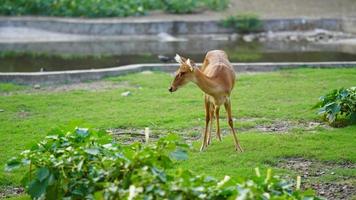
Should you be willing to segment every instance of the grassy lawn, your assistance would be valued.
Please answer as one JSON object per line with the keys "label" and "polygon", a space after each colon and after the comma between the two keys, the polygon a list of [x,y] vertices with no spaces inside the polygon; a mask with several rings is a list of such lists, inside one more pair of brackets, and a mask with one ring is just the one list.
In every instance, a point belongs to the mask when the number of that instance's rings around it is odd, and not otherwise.
{"label": "grassy lawn", "polygon": [[[356,68],[351,69],[307,69],[285,70],[268,73],[246,74],[239,74],[237,84],[232,95],[233,116],[238,119],[235,124],[239,131],[239,137],[245,153],[234,153],[232,136],[228,131],[226,120],[221,120],[222,127],[227,133],[222,142],[214,140],[212,145],[203,153],[198,152],[200,141],[194,142],[189,161],[180,163],[181,167],[188,168],[200,173],[209,174],[220,178],[227,174],[236,177],[248,177],[252,175],[254,166],[263,169],[273,167],[276,173],[287,174],[294,177],[299,172],[280,167],[281,160],[288,158],[302,158],[320,162],[322,167],[333,167],[329,173],[307,180],[313,182],[346,182],[356,185],[356,169],[342,167],[342,163],[350,163],[355,167],[356,159],[356,125],[337,129],[321,127],[312,128],[307,130],[303,126],[309,122],[319,120],[311,106],[317,102],[318,97],[335,88],[355,86],[356,74]],[[56,91],[49,90],[45,88],[38,91],[25,87],[8,84],[0,84],[0,120],[0,165],[3,166],[6,160],[39,141],[49,130],[57,125],[63,125],[73,122],[78,122],[84,126],[96,127],[105,129],[112,128],[140,128],[149,127],[154,130],[158,129],[176,131],[201,133],[192,128],[204,127],[204,120],[203,93],[194,85],[190,84],[174,93],[170,94],[167,89],[172,78],[169,74],[158,72],[152,74],[141,73],[107,79],[107,82],[116,86],[108,89]],[[263,132],[253,127],[277,122],[287,121],[302,125],[290,129],[286,132]],[[0,188],[9,185],[18,185],[23,171],[12,174],[6,173],[0,170]],[[125,97],[119,95],[126,91],[130,91],[132,95]],[[225,116],[224,110],[220,115]]]}

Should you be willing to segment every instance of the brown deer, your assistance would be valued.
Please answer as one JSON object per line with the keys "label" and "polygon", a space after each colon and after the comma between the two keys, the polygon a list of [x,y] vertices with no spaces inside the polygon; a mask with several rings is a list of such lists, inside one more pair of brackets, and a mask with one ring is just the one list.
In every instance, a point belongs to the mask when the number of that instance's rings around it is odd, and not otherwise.
{"label": "brown deer", "polygon": [[[201,68],[196,67],[195,63],[191,59],[187,59],[178,55],[175,56],[175,60],[180,64],[179,68],[169,90],[171,92],[175,92],[179,88],[183,86],[190,81],[196,84],[205,94],[205,103],[206,119],[205,130],[203,134],[203,139],[200,151],[204,150],[211,142],[211,137],[212,123],[215,113],[217,129],[217,137],[221,142],[221,137],[219,123],[219,114],[220,106],[223,104],[226,110],[228,117],[228,122],[233,134],[235,145],[235,149],[238,150],[243,151],[237,138],[233,125],[233,121],[231,111],[231,104],[230,95],[235,83],[235,72],[229,61],[226,53],[221,50],[212,50],[207,53]],[[210,121],[210,127],[208,126]]]}

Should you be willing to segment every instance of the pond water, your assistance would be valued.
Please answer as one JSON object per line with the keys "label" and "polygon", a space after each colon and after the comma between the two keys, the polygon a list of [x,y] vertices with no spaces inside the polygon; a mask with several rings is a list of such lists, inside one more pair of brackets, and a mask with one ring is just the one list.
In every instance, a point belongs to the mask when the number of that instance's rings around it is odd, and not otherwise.
{"label": "pond water", "polygon": [[191,58],[197,62],[202,62],[206,51],[213,49],[222,49],[226,51],[230,58],[231,62],[296,62],[329,61],[356,61],[356,52],[349,48],[344,48],[344,46],[329,44],[319,44],[304,42],[284,42],[280,41],[258,42],[251,42],[220,40],[195,40],[176,42],[142,41],[102,41],[80,42],[18,43],[0,43],[0,72],[36,72],[41,70],[50,71],[75,70],[82,69],[105,68],[123,65],[141,63],[155,63],[160,62],[157,55],[164,55],[169,57],[173,57],[177,53]]}

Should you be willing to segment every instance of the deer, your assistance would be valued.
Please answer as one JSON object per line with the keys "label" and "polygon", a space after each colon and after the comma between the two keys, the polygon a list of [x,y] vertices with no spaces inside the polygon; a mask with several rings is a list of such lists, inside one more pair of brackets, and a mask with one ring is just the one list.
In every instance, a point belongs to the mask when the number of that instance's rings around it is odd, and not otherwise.
{"label": "deer", "polygon": [[179,64],[179,67],[168,91],[172,93],[185,85],[189,82],[195,83],[204,93],[205,119],[205,128],[202,137],[202,143],[200,149],[201,152],[210,145],[212,136],[211,137],[213,119],[215,115],[216,121],[216,134],[219,141],[221,141],[221,134],[219,122],[219,114],[220,108],[223,104],[228,115],[227,116],[228,123],[233,135],[235,146],[235,150],[243,152],[236,134],[233,124],[230,95],[234,87],[236,77],[234,69],[230,62],[226,53],[222,50],[212,50],[207,52],[205,58],[201,67],[199,68],[192,59],[188,59],[176,54],[175,59]]}

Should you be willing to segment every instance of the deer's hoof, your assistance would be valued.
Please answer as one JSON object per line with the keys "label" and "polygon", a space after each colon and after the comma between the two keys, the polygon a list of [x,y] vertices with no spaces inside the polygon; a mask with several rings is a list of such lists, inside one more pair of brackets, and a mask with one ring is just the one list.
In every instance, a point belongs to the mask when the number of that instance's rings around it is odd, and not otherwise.
{"label": "deer's hoof", "polygon": [[235,147],[236,152],[237,151],[240,151],[241,153],[244,152],[242,148],[239,146]]}

